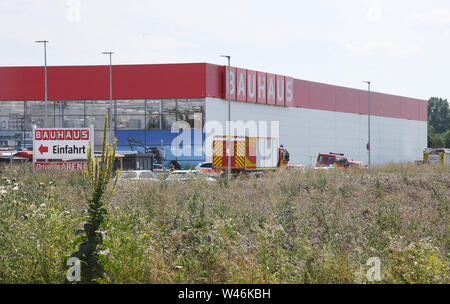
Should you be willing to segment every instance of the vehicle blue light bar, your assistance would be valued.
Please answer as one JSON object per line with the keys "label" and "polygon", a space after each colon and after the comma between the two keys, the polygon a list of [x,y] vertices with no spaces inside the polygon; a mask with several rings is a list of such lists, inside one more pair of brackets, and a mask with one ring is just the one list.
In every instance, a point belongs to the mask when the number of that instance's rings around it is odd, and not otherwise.
{"label": "vehicle blue light bar", "polygon": [[344,156],[344,153],[339,153],[331,152],[328,154],[341,155],[339,156]]}

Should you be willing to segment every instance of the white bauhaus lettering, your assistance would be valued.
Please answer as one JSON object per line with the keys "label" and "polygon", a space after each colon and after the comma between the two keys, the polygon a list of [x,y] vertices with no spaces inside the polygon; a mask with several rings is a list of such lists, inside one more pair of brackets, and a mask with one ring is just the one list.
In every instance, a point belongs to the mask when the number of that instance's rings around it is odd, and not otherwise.
{"label": "white bauhaus lettering", "polygon": [[266,76],[267,75],[258,73],[258,102],[265,103],[266,97]]}
{"label": "white bauhaus lettering", "polygon": [[71,130],[67,130],[65,133],[65,139],[68,140],[72,140],[72,136],[73,132]]}
{"label": "white bauhaus lettering", "polygon": [[276,79],[277,84],[276,88],[277,102],[278,105],[284,105],[284,77],[280,76],[277,76]]}
{"label": "white bauhaus lettering", "polygon": [[268,77],[268,91],[267,98],[271,100],[275,100],[275,77]]}
{"label": "white bauhaus lettering", "polygon": [[248,97],[254,99],[256,96],[256,73],[248,73],[248,78],[247,82],[248,90]]}
{"label": "white bauhaus lettering", "polygon": [[232,97],[235,93],[235,82],[236,84],[235,77],[235,71],[231,69],[229,71],[229,88],[230,94]]}
{"label": "white bauhaus lettering", "polygon": [[[256,102],[261,104],[265,104],[285,106],[292,106],[294,102],[294,78],[279,75],[237,68],[230,68],[226,67],[225,71],[229,74],[229,81],[224,96],[228,96],[228,88],[231,100],[252,102]],[[226,80],[224,83],[227,84]]]}
{"label": "white bauhaus lettering", "polygon": [[293,78],[289,77],[285,77],[286,91],[286,105],[291,105],[293,102],[294,95],[293,94]]}
{"label": "white bauhaus lettering", "polygon": [[244,73],[240,72],[239,74],[238,72],[238,78],[239,76],[238,83],[238,87],[237,96],[245,97],[246,95],[246,86]]}

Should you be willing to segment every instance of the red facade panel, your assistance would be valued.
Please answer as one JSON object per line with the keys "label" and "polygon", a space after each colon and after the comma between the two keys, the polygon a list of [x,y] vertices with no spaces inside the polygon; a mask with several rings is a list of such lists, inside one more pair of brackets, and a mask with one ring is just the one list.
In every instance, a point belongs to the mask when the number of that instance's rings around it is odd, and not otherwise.
{"label": "red facade panel", "polygon": [[[226,77],[226,68],[222,66],[207,64],[205,65],[206,71],[206,97],[218,97],[216,94],[220,92],[219,97],[225,96],[226,99],[225,90],[225,85],[224,85]],[[217,77],[218,74],[221,77]]]}
{"label": "red facade panel", "polygon": [[393,96],[385,94],[380,94],[381,96],[381,103],[382,115],[385,116],[400,118],[401,117],[400,112],[400,104],[395,96]]}
{"label": "red facade panel", "polygon": [[195,64],[191,65],[185,64],[176,64],[172,65],[155,65],[133,66],[119,66],[113,67],[113,98],[120,99],[161,98],[187,98],[204,97],[206,94],[206,73],[205,64]]}
{"label": "red facade panel", "polygon": [[340,112],[353,113],[358,114],[359,112],[359,92],[356,90],[343,88],[341,87],[336,87],[336,111]]}
{"label": "red facade panel", "polygon": [[382,99],[381,94],[373,92],[371,94],[371,115],[379,116],[383,116],[382,115],[383,112],[381,107]]}
{"label": "red facade panel", "polygon": [[44,100],[45,93],[44,88],[44,69],[39,67],[2,67],[0,70],[0,100]]}
{"label": "red facade panel", "polygon": [[420,117],[419,110],[419,102],[416,100],[402,97],[401,100],[401,105],[400,110],[401,108],[401,114],[402,118],[413,120],[417,119]]}
{"label": "red facade panel", "polygon": [[[151,65],[118,65],[112,67],[113,99],[119,99],[200,98],[206,96],[206,63],[198,64],[173,64]],[[48,90],[48,100],[86,100],[109,99],[109,66],[52,66],[47,68]],[[44,67],[9,67],[0,69],[0,100],[44,100]]]}
{"label": "red facade panel", "polygon": [[[48,79],[48,100],[79,100],[84,98],[90,100],[109,99],[109,67],[103,66],[91,66],[87,67],[81,66],[64,67],[59,66],[55,67],[49,67],[47,75]],[[114,79],[118,76],[117,70],[113,66],[113,98],[117,98],[117,92],[121,89],[118,84],[117,80]]]}
{"label": "red facade panel", "polygon": [[305,108],[309,108],[310,106],[309,102],[310,90],[309,82],[302,80],[295,79],[294,82],[295,93],[294,100],[294,106],[296,107]]}
{"label": "red facade panel", "polygon": [[423,121],[427,121],[428,117],[427,118],[428,114],[427,110],[428,108],[428,103],[424,101],[420,100],[419,101],[419,120]]}
{"label": "red facade panel", "polygon": [[333,86],[317,83],[310,82],[310,108],[321,110],[331,111],[335,111],[335,89]]}
{"label": "red facade panel", "polygon": [[362,114],[367,115],[368,113],[368,93],[369,92],[360,90],[358,94],[359,98],[359,114]]}
{"label": "red facade panel", "polygon": [[[227,98],[228,87],[226,81],[227,67],[202,63],[187,64],[127,65],[113,65],[113,99],[155,99],[178,98],[202,98],[206,97]],[[230,72],[231,76],[231,99],[258,103],[352,113],[367,114],[368,91],[358,90],[295,79],[288,77],[243,69],[231,68]],[[109,66],[49,66],[48,71],[48,100],[109,100]],[[44,67],[0,67],[0,100],[44,100]],[[371,114],[379,116],[427,121],[427,101],[373,92],[371,92]]]}

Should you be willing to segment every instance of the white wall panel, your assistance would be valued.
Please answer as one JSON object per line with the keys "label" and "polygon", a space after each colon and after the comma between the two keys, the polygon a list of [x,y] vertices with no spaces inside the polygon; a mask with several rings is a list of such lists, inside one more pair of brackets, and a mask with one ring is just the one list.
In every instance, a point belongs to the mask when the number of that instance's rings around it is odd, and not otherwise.
{"label": "white wall panel", "polygon": [[[367,115],[345,113],[290,107],[283,107],[231,101],[231,119],[246,122],[251,120],[258,121],[266,121],[270,127],[270,121],[279,121],[280,141],[288,150],[291,158],[290,163],[309,165],[314,162],[318,152],[342,152],[350,159],[359,160],[367,165],[368,157],[366,146],[368,135],[368,124]],[[382,164],[390,162],[409,162],[421,159],[423,150],[427,144],[427,123],[423,121],[408,120],[402,119],[371,116],[371,164]],[[228,113],[227,101],[214,98],[206,98],[206,121],[217,121],[223,124],[224,128]],[[204,150],[208,153],[213,148],[206,146]],[[208,162],[212,159],[207,157]],[[270,136],[274,134],[266,134]]]}

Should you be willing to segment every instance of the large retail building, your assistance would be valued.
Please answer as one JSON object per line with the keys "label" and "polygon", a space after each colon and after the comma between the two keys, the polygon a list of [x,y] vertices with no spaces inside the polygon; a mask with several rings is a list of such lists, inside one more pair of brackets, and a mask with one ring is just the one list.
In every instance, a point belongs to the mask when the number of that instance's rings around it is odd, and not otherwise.
{"label": "large retail building", "polygon": [[[279,135],[280,142],[290,151],[291,163],[310,165],[319,151],[344,153],[349,159],[360,160],[367,164],[368,156],[366,146],[368,139],[368,91],[353,89],[302,80],[280,75],[238,68],[231,68],[207,63],[189,63],[185,64],[117,65],[112,67],[113,128],[119,150],[130,150],[132,141],[140,141],[147,147],[165,147],[166,160],[176,159],[182,162],[198,162],[210,159],[210,138],[212,134],[225,135],[228,112],[227,98],[231,98],[231,121],[241,121],[241,126],[248,127],[255,125],[262,136]],[[88,127],[94,124],[96,135],[96,145],[100,143],[105,114],[110,108],[109,66],[52,66],[47,68],[48,90],[48,127]],[[427,145],[427,102],[423,100],[371,92],[371,163],[378,164],[393,162],[405,162],[419,160],[423,150]],[[44,127],[44,67],[0,67],[0,147],[31,147],[31,126]],[[186,121],[192,128],[192,142],[188,149],[191,153],[180,155],[171,148],[172,141],[180,134],[170,132],[175,121]],[[265,121],[269,127],[268,134],[261,130]],[[248,130],[237,130],[237,135],[249,134]],[[273,122],[279,122],[278,131]]]}

